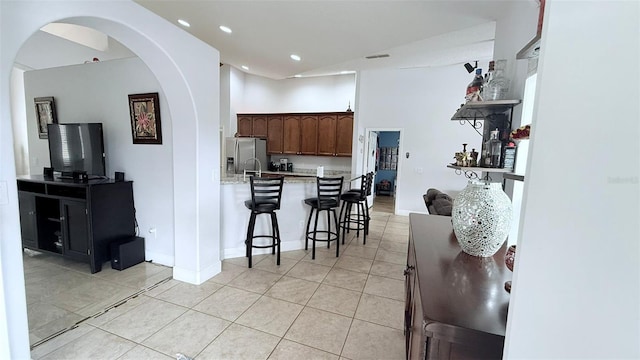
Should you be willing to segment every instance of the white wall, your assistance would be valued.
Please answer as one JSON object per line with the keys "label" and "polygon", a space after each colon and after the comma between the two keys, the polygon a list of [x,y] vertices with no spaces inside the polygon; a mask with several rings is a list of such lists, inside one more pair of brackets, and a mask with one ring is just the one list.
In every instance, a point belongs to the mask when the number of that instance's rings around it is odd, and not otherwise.
{"label": "white wall", "polygon": [[306,112],[327,112],[346,111],[350,102],[353,108],[355,93],[355,81],[354,74],[339,75],[322,77],[296,78],[280,80],[273,80],[253,75],[245,74],[243,101],[242,106],[237,112],[244,113]]}
{"label": "white wall", "polygon": [[[32,104],[35,97],[54,96],[59,123],[86,122],[103,122],[106,159],[106,175],[112,178],[115,171],[123,171],[127,180],[133,180],[135,208],[141,236],[145,238],[146,259],[168,266],[174,265],[174,249],[172,155],[173,143],[172,130],[173,124],[165,96],[156,78],[139,58],[131,58],[25,72],[25,103]],[[162,136],[162,145],[133,144],[129,111],[128,94],[159,92]],[[27,113],[28,152],[30,156],[30,174],[42,174],[43,166],[49,166],[48,140],[38,138],[34,107],[29,106]],[[156,228],[155,235],[148,232],[149,228]]]}
{"label": "white wall", "polygon": [[29,175],[29,154],[27,138],[27,132],[26,107],[24,99],[24,70],[14,67],[11,76],[11,111],[14,145],[14,158],[16,170],[16,174],[21,175]]}
{"label": "white wall", "polygon": [[30,69],[40,69],[54,67],[65,66],[71,64],[82,64],[86,61],[91,61],[95,56],[102,61],[122,58],[135,57],[135,54],[118,42],[111,38],[108,39],[109,46],[107,50],[103,51],[96,50],[39,30],[34,33],[20,50],[16,58],[16,63]]}
{"label": "white wall", "polygon": [[[234,131],[229,133],[231,137],[237,129],[236,113],[275,113],[298,112],[333,112],[346,111],[349,106],[353,109],[355,100],[355,78],[353,74],[320,77],[298,78],[274,80],[244,73],[232,67],[231,94],[231,101],[234,110],[231,114]],[[286,156],[294,165],[298,169],[314,169],[323,164],[327,170],[347,171],[351,169],[351,158],[335,158],[323,156]],[[271,156],[273,162],[284,156]]]}
{"label": "white wall", "polygon": [[12,359],[29,359],[28,333],[21,249],[11,111],[10,77],[18,51],[31,35],[45,24],[63,19],[78,24],[94,28],[116,39],[137,54],[155,75],[164,91],[172,118],[180,118],[180,125],[173,128],[174,188],[181,193],[174,196],[174,225],[180,241],[176,241],[174,279],[200,284],[220,271],[219,236],[219,142],[216,131],[219,126],[219,72],[211,70],[211,63],[219,63],[219,52],[132,1],[96,2],[58,1],[54,2],[2,1],[0,5],[0,31],[2,38],[0,45],[0,223],[0,264],[2,268],[3,290],[0,294],[5,307],[6,323],[10,331],[0,344],[8,344],[8,351],[3,348],[2,353],[9,352]]}
{"label": "white wall", "polygon": [[[365,128],[388,128],[401,129],[401,142],[397,183],[396,212],[402,214],[413,212],[427,213],[422,196],[428,188],[436,188],[453,196],[467,185],[467,179],[462,175],[456,175],[454,171],[445,167],[454,161],[454,153],[462,150],[462,143],[468,143],[467,150],[481,149],[481,136],[468,125],[461,126],[459,122],[449,120],[464,100],[467,85],[473,79],[461,64],[447,67],[388,70],[378,70],[364,71],[359,74],[357,120],[354,132],[364,135]],[[358,143],[357,153],[360,158],[363,144]],[[409,159],[404,156],[407,152],[411,153]]]}
{"label": "white wall", "polygon": [[[628,1],[595,1],[587,2],[547,1],[539,65],[537,94],[525,192],[523,220],[515,265],[505,351],[505,358],[640,358],[640,232],[638,227],[640,192],[639,136],[640,132],[639,86],[640,40],[640,3]],[[593,74],[603,70],[595,83]]]}

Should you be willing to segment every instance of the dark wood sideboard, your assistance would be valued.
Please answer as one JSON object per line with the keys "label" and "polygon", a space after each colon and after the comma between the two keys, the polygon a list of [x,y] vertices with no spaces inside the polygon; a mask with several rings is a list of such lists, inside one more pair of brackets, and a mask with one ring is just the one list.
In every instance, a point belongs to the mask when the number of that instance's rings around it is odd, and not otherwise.
{"label": "dark wood sideboard", "polygon": [[475,257],[464,253],[459,246],[452,228],[451,217],[434,215],[410,214],[410,233],[407,262],[405,273],[405,321],[406,353],[408,359],[498,359],[502,358],[509,300],[510,295],[504,290],[504,283],[511,279],[511,273],[505,266],[504,259],[506,244],[492,257],[485,258]]}

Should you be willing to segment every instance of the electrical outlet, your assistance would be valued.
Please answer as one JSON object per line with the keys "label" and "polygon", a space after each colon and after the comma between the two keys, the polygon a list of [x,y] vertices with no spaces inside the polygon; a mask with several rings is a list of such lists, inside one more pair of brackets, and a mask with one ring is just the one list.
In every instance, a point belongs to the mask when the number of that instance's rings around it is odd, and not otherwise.
{"label": "electrical outlet", "polygon": [[156,232],[156,228],[154,227],[150,227],[152,228],[149,228],[148,232],[151,234],[155,234]]}
{"label": "electrical outlet", "polygon": [[423,172],[423,168],[419,167],[416,167],[415,169],[415,173],[420,174],[424,173]]}

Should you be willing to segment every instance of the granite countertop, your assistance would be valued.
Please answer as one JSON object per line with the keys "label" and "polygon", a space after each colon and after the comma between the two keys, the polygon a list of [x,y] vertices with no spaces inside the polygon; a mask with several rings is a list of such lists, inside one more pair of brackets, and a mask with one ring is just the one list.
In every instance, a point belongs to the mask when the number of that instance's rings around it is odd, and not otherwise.
{"label": "granite countertop", "polygon": [[[315,172],[297,172],[275,171],[262,171],[263,175],[267,174],[272,175],[285,175],[284,183],[316,183],[316,176]],[[247,174],[246,178],[241,174],[231,174],[227,173],[222,175],[220,181],[221,185],[230,184],[237,184],[248,183],[250,174]],[[336,172],[330,174],[325,170],[325,176],[345,176],[345,183],[349,181],[350,177],[350,173]]]}

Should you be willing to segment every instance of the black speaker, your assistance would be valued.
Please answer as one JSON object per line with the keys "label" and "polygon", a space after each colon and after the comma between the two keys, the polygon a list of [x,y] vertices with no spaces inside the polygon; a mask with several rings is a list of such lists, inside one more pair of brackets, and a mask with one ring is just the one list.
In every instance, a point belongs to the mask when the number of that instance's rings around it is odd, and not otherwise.
{"label": "black speaker", "polygon": [[51,167],[44,167],[43,174],[45,179],[53,179],[54,175],[54,169]]}
{"label": "black speaker", "polygon": [[85,172],[87,171],[73,171],[72,176],[73,180],[76,181],[84,182],[88,181],[88,174]]}
{"label": "black speaker", "polygon": [[118,270],[123,270],[140,263],[145,260],[144,242],[144,238],[135,236],[129,237],[114,241],[110,244],[111,256],[111,268]]}
{"label": "black speaker", "polygon": [[123,172],[117,172],[116,170],[115,175],[115,180],[116,182],[120,182],[125,181],[125,173]]}

